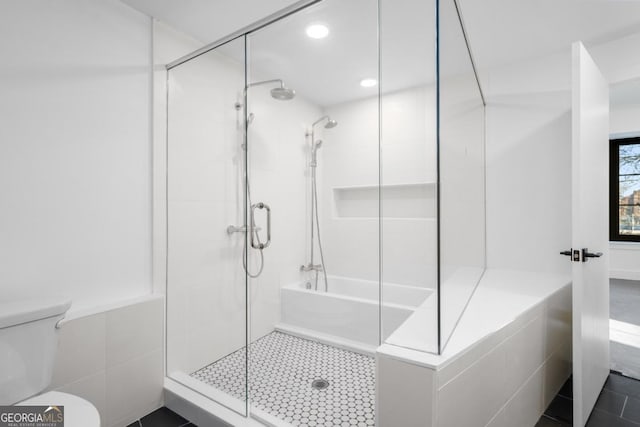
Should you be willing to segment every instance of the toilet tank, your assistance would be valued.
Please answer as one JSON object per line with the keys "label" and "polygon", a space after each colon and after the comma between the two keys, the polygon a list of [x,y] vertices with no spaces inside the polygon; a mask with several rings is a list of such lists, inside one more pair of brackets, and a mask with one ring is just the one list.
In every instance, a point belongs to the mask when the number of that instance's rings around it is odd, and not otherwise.
{"label": "toilet tank", "polygon": [[11,405],[41,392],[50,385],[57,346],[57,334],[56,323],[63,318],[71,303],[68,299],[28,299],[17,301],[0,301],[0,405]]}

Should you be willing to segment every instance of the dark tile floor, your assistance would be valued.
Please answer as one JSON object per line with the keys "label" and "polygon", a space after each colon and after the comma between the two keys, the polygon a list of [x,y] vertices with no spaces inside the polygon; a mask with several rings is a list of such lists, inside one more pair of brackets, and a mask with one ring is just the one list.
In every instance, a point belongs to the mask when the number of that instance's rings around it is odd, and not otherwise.
{"label": "dark tile floor", "polygon": [[[640,289],[640,281],[636,281],[616,279],[610,279],[610,318],[622,322],[629,323],[635,325],[640,325]],[[640,378],[640,348],[612,341],[610,342],[611,365],[611,369],[617,371],[621,372],[625,375],[634,378]]]}
{"label": "dark tile floor", "polygon": [[637,309],[640,307],[640,281],[616,279],[610,279],[610,317],[623,322],[640,325],[640,310]]}
{"label": "dark tile floor", "polygon": [[[612,372],[606,382],[590,418],[587,423],[586,427],[640,427],[640,381]],[[570,378],[564,385],[538,422],[535,427],[567,427],[572,425],[572,381]],[[196,427],[192,423],[165,407],[162,407],[126,427]]]}
{"label": "dark tile floor", "polygon": [[169,409],[165,407],[162,407],[138,420],[128,425],[127,427],[195,427],[195,425]]}
{"label": "dark tile floor", "polygon": [[[606,382],[593,411],[587,423],[587,427],[631,427],[640,426],[640,381],[612,372]],[[572,426],[572,383],[570,378],[551,403],[535,427],[545,427]]]}

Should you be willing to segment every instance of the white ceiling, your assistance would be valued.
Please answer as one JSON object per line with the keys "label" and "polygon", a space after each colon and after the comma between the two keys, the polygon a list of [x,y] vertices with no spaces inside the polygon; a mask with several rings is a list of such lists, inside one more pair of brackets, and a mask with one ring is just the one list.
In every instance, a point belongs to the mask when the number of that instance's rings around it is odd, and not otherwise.
{"label": "white ceiling", "polygon": [[298,0],[122,0],[123,2],[144,13],[158,19],[206,44],[213,42],[226,36],[292,4]]}
{"label": "white ceiling", "polygon": [[[304,96],[323,106],[374,94],[375,90],[365,91],[356,84],[360,79],[377,73],[376,20],[377,1],[369,0],[326,0],[309,9],[256,32],[249,40],[250,71],[262,78],[280,78]],[[640,32],[640,0],[459,0],[474,56],[482,77],[486,70],[503,65],[568,50],[573,41],[582,40],[588,46]],[[382,88],[386,91],[425,83],[433,80],[433,2],[424,0],[384,0],[381,4],[383,47],[383,76],[392,76],[396,86]],[[168,24],[206,44],[212,42],[296,2],[288,0],[121,0],[133,7]],[[443,53],[441,71],[455,74],[470,70],[468,60],[463,51],[463,41],[453,20],[451,2],[441,2],[441,9],[450,16],[441,18]],[[325,40],[311,40],[304,36],[303,29],[310,21],[322,21],[330,27],[331,35]],[[424,40],[424,50],[418,51],[404,42],[409,39]],[[621,85],[617,92],[625,93]]]}
{"label": "white ceiling", "polygon": [[612,103],[619,106],[628,105],[640,105],[640,79],[635,79],[615,84],[610,86],[610,98]]}
{"label": "white ceiling", "polygon": [[539,57],[567,50],[574,41],[582,40],[587,46],[620,38],[640,32],[640,1],[636,0],[459,0],[477,64],[481,69],[490,68],[531,58]]}

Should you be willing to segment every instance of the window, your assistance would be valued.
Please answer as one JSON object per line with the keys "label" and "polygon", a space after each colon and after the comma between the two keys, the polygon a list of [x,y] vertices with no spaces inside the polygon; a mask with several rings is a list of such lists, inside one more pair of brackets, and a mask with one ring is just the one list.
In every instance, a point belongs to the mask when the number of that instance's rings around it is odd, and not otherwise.
{"label": "window", "polygon": [[635,241],[640,242],[640,137],[616,139],[610,141],[610,241]]}

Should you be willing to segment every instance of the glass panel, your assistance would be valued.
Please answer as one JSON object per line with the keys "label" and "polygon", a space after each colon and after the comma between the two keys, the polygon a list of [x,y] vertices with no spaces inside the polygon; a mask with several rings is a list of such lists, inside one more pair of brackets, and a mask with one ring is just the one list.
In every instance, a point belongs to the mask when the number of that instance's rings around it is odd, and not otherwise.
{"label": "glass panel", "polygon": [[382,329],[384,341],[390,344],[434,353],[438,352],[436,184],[437,179],[436,146],[435,23],[435,1],[385,0],[380,2],[381,24],[381,127],[382,133],[381,144],[382,252]]}
{"label": "glass panel", "polygon": [[640,235],[640,144],[626,144],[619,146],[619,235]]}
{"label": "glass panel", "polygon": [[[378,105],[377,86],[362,87],[359,82],[366,78],[378,79],[377,2],[368,0],[325,0],[248,35],[248,78],[247,101],[250,204],[255,206],[255,245],[271,243],[263,249],[251,249],[250,301],[251,305],[250,396],[252,414],[263,417],[267,414],[290,422],[293,413],[304,414],[304,406],[296,402],[326,383],[312,384],[314,380],[328,380],[328,388],[317,397],[328,396],[322,405],[312,405],[318,421],[341,412],[338,405],[348,399],[347,392],[360,393],[372,418],[375,385],[373,357],[361,353],[362,349],[375,349],[379,344],[379,294]],[[278,393],[277,403],[271,402],[274,393]],[[358,417],[354,411],[344,416]],[[269,241],[269,211],[271,228]]]}
{"label": "glass panel", "polygon": [[242,414],[246,414],[246,277],[243,269],[245,197],[244,165],[245,153],[243,148],[244,126],[241,104],[245,81],[244,58],[244,39],[236,39],[228,44],[193,59],[170,70],[168,84],[168,263],[167,306],[167,372],[170,377]]}
{"label": "glass panel", "polygon": [[440,235],[440,351],[445,348],[485,268],[485,231],[484,106],[454,0],[440,0],[439,37],[439,76],[438,80],[440,96],[439,115],[440,213],[439,217]]}

